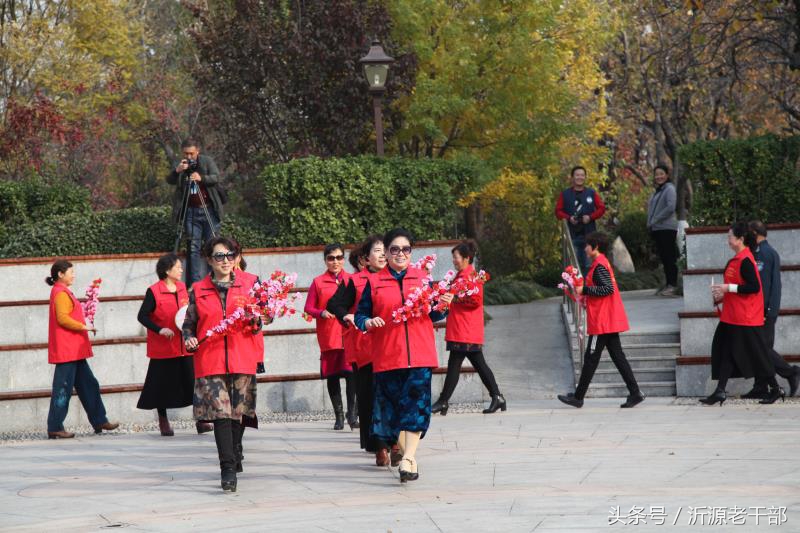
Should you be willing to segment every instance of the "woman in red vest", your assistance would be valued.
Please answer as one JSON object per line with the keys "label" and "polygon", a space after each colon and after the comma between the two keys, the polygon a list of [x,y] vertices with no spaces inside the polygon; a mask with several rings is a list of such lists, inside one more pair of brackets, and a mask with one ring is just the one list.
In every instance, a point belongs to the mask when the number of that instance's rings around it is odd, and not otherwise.
{"label": "woman in red vest", "polygon": [[[147,330],[147,355],[150,360],[147,373],[137,408],[146,410],[157,409],[160,432],[162,436],[173,436],[174,434],[167,417],[167,409],[174,409],[192,405],[194,383],[193,360],[184,349],[181,333],[175,323],[175,316],[179,309],[188,303],[188,294],[185,284],[181,281],[183,274],[182,264],[177,255],[170,253],[159,258],[156,265],[156,271],[159,281],[148,288],[138,314],[138,320]],[[211,429],[198,423],[197,428],[199,434]]]}
{"label": "woman in red vest", "polygon": [[95,328],[86,324],[82,307],[69,288],[73,284],[75,277],[73,265],[65,260],[56,260],[51,267],[51,275],[44,280],[52,287],[49,307],[48,362],[55,365],[50,406],[47,423],[47,431],[49,439],[74,438],[74,433],[65,431],[63,424],[68,412],[70,398],[74,387],[96,433],[117,428],[119,423],[109,423],[100,393],[99,384],[86,360],[93,356],[91,344],[88,335],[89,331],[96,333]]}
{"label": "woman in red vest", "polygon": [[383,237],[379,235],[372,235],[358,248],[351,252],[350,261],[358,273],[351,276],[347,286],[342,285],[328,302],[327,310],[335,315],[345,326],[344,342],[346,358],[355,365],[357,390],[356,392],[360,427],[360,447],[368,452],[375,453],[376,466],[387,466],[391,463],[387,444],[370,435],[374,398],[373,390],[372,337],[355,327],[354,319],[357,305],[365,288],[373,273],[378,272],[386,266],[386,259],[384,251]]}
{"label": "woman in red vest", "polygon": [[699,400],[706,405],[721,404],[726,400],[725,388],[730,377],[760,378],[765,379],[769,386],[769,394],[759,403],[772,404],[779,398],[784,398],[784,392],[780,388],[775,377],[775,370],[762,335],[764,320],[764,303],[759,273],[751,250],[756,244],[756,238],[746,223],[742,222],[733,225],[728,233],[728,245],[736,254],[726,265],[722,284],[711,285],[712,296],[716,304],[722,304],[720,319],[713,338],[711,354],[712,378],[718,381],[715,391],[708,397]]}
{"label": "woman in red vest", "polygon": [[237,487],[237,471],[242,472],[241,459],[239,455],[242,416],[255,417],[256,392],[255,363],[258,356],[253,347],[252,336],[260,333],[261,324],[242,330],[232,330],[226,335],[214,335],[201,343],[197,338],[200,333],[205,339],[206,333],[249,301],[249,288],[234,273],[235,260],[237,255],[235,245],[226,237],[214,237],[204,245],[203,252],[211,268],[210,274],[192,286],[185,320],[182,329],[185,348],[194,353],[194,416],[197,421],[212,421],[220,464],[222,490],[235,492]]}
{"label": "woman in red vest", "polygon": [[[448,402],[457,385],[463,360],[467,358],[475,369],[491,396],[491,402],[488,408],[483,410],[483,414],[491,414],[499,410],[506,411],[507,407],[505,399],[500,392],[493,373],[486,362],[482,351],[484,340],[484,297],[482,289],[478,294],[461,299],[455,298],[449,309],[445,339],[447,343],[447,349],[450,353],[447,374],[443,388],[437,401],[432,407],[432,413],[440,412],[444,417],[449,409]],[[475,275],[473,263],[477,252],[477,244],[471,239],[460,243],[452,249],[452,260],[457,273],[456,279]]]}
{"label": "woman in red vest", "polygon": [[[431,411],[431,386],[432,368],[439,366],[433,326],[433,322],[441,320],[447,315],[433,310],[430,314],[399,323],[392,322],[392,312],[401,307],[410,293],[427,282],[427,272],[411,266],[412,238],[408,231],[398,228],[387,233],[384,239],[384,246],[388,251],[386,267],[373,275],[365,287],[358,305],[355,321],[360,330],[371,331],[375,396],[371,434],[389,444],[398,443],[403,456],[399,464],[401,483],[418,479],[416,452],[419,442],[429,427]],[[440,299],[448,304],[452,302],[452,294],[447,294]]]}
{"label": "woman in red vest", "polygon": [[[600,360],[602,351],[607,348],[613,363],[621,375],[629,391],[628,399],[619,407],[632,408],[642,402],[645,397],[640,391],[632,370],[622,349],[619,333],[627,331],[629,327],[621,296],[610,263],[605,254],[609,243],[607,235],[600,232],[593,232],[586,237],[585,253],[592,263],[585,279],[585,284],[580,289],[586,300],[587,330],[589,337],[579,381],[575,392],[565,395],[558,395],[558,399],[564,403],[579,408],[583,406],[584,398]],[[591,348],[594,340],[595,346]]]}
{"label": "woman in red vest", "polygon": [[344,253],[342,244],[334,243],[324,247],[323,255],[326,266],[326,271],[314,279],[309,289],[304,311],[316,320],[316,333],[320,351],[320,369],[321,379],[327,380],[327,388],[336,418],[333,430],[342,430],[345,418],[342,401],[340,379],[345,377],[347,401],[347,420],[351,430],[358,427],[357,417],[355,409],[355,398],[356,388],[351,365],[347,363],[344,347],[343,328],[334,315],[326,310],[327,303],[341,285],[347,285],[350,275],[344,271]]}

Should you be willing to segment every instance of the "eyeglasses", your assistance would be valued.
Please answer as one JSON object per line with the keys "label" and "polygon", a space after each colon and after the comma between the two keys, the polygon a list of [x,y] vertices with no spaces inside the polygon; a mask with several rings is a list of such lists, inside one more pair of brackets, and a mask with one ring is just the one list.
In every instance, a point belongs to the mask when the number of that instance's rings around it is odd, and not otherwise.
{"label": "eyeglasses", "polygon": [[212,257],[215,262],[220,263],[227,259],[229,262],[233,262],[237,256],[237,253],[233,251],[230,251],[226,253],[218,252],[213,254]]}
{"label": "eyeglasses", "polygon": [[412,246],[402,246],[404,247],[396,246],[389,246],[389,252],[392,256],[396,256],[402,253],[407,256],[411,254],[412,250]]}
{"label": "eyeglasses", "polygon": [[327,255],[326,260],[330,262],[337,261],[343,261],[344,259],[344,255],[339,254],[341,255]]}

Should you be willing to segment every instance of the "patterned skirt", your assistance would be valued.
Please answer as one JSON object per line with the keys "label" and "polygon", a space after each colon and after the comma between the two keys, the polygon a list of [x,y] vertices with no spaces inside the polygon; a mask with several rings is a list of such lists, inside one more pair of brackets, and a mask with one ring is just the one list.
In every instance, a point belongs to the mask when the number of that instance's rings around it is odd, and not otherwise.
{"label": "patterned skirt", "polygon": [[244,417],[255,418],[256,394],[256,380],[254,374],[228,374],[226,375],[213,375],[195,379],[193,403],[193,412],[195,420],[202,421],[211,421],[219,419],[231,419],[240,420]]}
{"label": "patterned skirt", "polygon": [[396,444],[400,431],[421,432],[423,438],[429,427],[431,414],[431,390],[432,368],[410,368],[374,373],[374,406],[371,431],[372,436],[390,444]]}

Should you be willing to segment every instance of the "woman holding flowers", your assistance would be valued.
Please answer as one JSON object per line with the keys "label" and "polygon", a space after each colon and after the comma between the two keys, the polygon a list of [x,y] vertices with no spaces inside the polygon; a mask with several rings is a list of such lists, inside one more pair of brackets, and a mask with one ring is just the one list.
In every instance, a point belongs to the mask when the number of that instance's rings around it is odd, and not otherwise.
{"label": "woman holding flowers", "polygon": [[[138,314],[138,320],[147,330],[147,355],[149,359],[148,371],[138,403],[136,408],[148,410],[157,409],[160,432],[162,436],[173,436],[174,432],[171,427],[167,415],[167,408],[178,408],[192,405],[194,382],[193,359],[187,356],[180,333],[175,323],[175,316],[179,309],[188,303],[188,294],[185,284],[181,281],[183,274],[182,264],[177,255],[170,253],[159,258],[156,265],[156,271],[159,281],[148,288]],[[198,422],[197,427],[198,434],[211,430]]]}
{"label": "woman holding flowers", "polygon": [[[629,363],[622,349],[619,333],[627,331],[629,327],[621,296],[610,263],[605,254],[609,243],[607,235],[600,232],[593,232],[585,237],[585,254],[592,263],[583,283],[583,278],[577,278],[575,288],[577,292],[585,298],[587,318],[587,333],[589,337],[579,381],[575,392],[564,395],[558,395],[558,399],[564,403],[579,408],[583,406],[584,398],[600,360],[603,350],[607,348],[613,363],[621,375],[629,391],[627,399],[620,407],[631,408],[641,403],[644,399]],[[595,346],[591,348],[594,340]]]}
{"label": "woman holding flowers", "polygon": [[[403,456],[399,464],[401,483],[418,479],[418,469],[415,455],[419,442],[429,427],[431,410],[431,386],[432,368],[439,366],[434,334],[433,322],[443,319],[447,314],[434,310],[398,321],[393,320],[393,312],[401,308],[412,293],[430,283],[427,273],[411,266],[412,238],[408,231],[398,228],[386,234],[383,241],[387,254],[388,265],[372,276],[363,291],[355,317],[356,325],[363,331],[371,331],[375,397],[371,434],[387,443],[398,443]],[[446,305],[452,302],[453,294],[443,294],[439,301]]]}
{"label": "woman holding flowers", "polygon": [[[456,297],[450,306],[446,332],[447,349],[450,353],[447,374],[441,394],[432,408],[432,413],[440,412],[446,416],[449,407],[448,402],[457,385],[463,360],[467,358],[475,369],[491,396],[491,402],[488,408],[482,411],[486,414],[495,413],[498,409],[505,411],[507,407],[506,401],[500,392],[493,373],[486,362],[482,351],[484,339],[484,317],[483,290],[481,286],[477,293],[462,298]],[[477,244],[472,239],[461,242],[452,249],[452,261],[457,274],[453,282],[454,286],[461,280],[468,280],[477,276],[473,264],[477,251]]]}
{"label": "woman holding flowers", "polygon": [[86,360],[93,356],[88,332],[96,332],[95,328],[86,324],[83,308],[70,289],[75,279],[74,266],[68,261],[60,259],[53,263],[50,276],[45,278],[46,283],[51,286],[49,310],[48,351],[48,362],[55,365],[50,406],[47,423],[47,431],[49,439],[74,438],[74,433],[65,431],[63,423],[67,415],[73,387],[77,390],[78,396],[96,433],[117,428],[120,424],[108,422],[100,391],[99,384]]}
{"label": "woman holding flowers", "polygon": [[345,378],[347,399],[347,420],[352,430],[358,426],[355,405],[356,401],[355,396],[356,389],[352,368],[347,362],[344,349],[343,328],[334,315],[326,309],[327,303],[340,286],[348,284],[350,275],[344,271],[344,247],[338,243],[332,243],[324,247],[323,256],[327,270],[314,279],[309,289],[304,310],[306,314],[316,319],[316,333],[320,351],[320,369],[321,379],[327,380],[327,388],[336,418],[333,430],[343,430],[345,420],[341,393],[340,378]]}
{"label": "woman holding flowers", "polygon": [[[235,492],[237,487],[236,471],[241,471],[241,458],[239,454],[242,416],[254,417],[256,398],[255,363],[258,356],[250,337],[260,332],[261,322],[257,321],[257,327],[220,327],[223,320],[237,315],[237,309],[245,307],[249,301],[249,288],[235,275],[236,246],[226,237],[214,237],[204,245],[203,253],[211,269],[209,275],[193,285],[182,331],[186,349],[194,352],[194,416],[196,420],[213,422],[221,473],[221,486],[224,491]],[[219,332],[212,335],[212,329]]]}
{"label": "woman holding flowers", "polygon": [[328,303],[327,310],[335,315],[346,327],[344,340],[346,356],[356,367],[357,396],[360,427],[360,447],[368,452],[375,453],[377,466],[388,466],[390,462],[388,445],[370,434],[372,423],[374,396],[373,392],[372,335],[365,334],[356,327],[354,319],[357,305],[366,286],[373,274],[383,269],[387,265],[384,251],[383,236],[373,235],[366,239],[360,247],[350,253],[351,265],[355,256],[357,273],[351,276],[347,285],[340,287]]}

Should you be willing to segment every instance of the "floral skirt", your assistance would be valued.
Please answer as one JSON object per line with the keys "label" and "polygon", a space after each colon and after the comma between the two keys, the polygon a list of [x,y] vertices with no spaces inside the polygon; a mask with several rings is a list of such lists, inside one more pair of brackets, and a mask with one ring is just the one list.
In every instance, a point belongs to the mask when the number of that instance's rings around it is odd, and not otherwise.
{"label": "floral skirt", "polygon": [[373,377],[374,397],[374,405],[371,432],[371,436],[391,444],[396,443],[401,431],[421,432],[423,438],[429,427],[431,414],[431,386],[432,372],[431,368],[410,368],[374,373]]}
{"label": "floral skirt", "polygon": [[193,410],[194,418],[199,421],[211,421],[221,419],[233,419],[241,421],[242,417],[255,418],[256,392],[256,380],[254,374],[229,374],[225,375],[213,375],[195,379],[193,403]]}

